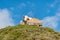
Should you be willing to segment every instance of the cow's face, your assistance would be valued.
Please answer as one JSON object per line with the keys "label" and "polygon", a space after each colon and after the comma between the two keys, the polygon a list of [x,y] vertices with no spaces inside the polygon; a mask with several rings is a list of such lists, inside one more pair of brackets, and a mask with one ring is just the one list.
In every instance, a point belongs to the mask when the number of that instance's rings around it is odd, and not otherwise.
{"label": "cow's face", "polygon": [[30,20],[29,19],[29,17],[28,16],[24,16],[24,21]]}

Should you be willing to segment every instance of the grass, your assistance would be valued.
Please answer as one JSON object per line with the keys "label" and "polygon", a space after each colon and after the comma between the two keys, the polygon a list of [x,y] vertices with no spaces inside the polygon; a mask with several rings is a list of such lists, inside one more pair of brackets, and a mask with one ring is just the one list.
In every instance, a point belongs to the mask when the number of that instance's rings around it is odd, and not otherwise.
{"label": "grass", "polygon": [[0,40],[60,40],[60,33],[58,32],[54,32],[56,31],[51,28],[45,27],[41,27],[34,25],[18,25],[16,26],[9,26],[5,28],[1,29],[0,30]]}

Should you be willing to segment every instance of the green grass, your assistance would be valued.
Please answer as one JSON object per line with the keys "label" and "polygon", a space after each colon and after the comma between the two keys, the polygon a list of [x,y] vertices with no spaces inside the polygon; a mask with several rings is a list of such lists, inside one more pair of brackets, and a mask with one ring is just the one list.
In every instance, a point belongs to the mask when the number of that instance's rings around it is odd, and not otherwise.
{"label": "green grass", "polygon": [[51,28],[45,27],[41,27],[34,25],[18,25],[16,26],[9,26],[5,28],[1,29],[0,30],[0,40],[60,40],[60,33],[56,32],[54,32],[56,31]]}

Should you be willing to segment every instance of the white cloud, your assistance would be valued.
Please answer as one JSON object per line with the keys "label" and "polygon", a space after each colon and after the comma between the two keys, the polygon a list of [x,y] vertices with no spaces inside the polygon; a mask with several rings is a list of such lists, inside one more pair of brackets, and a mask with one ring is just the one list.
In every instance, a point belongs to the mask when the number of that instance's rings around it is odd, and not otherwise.
{"label": "white cloud", "polygon": [[10,13],[8,9],[0,9],[0,28],[3,28],[7,26],[13,26],[14,24],[12,18],[10,17]]}
{"label": "white cloud", "polygon": [[57,18],[53,16],[51,17],[46,17],[42,20],[44,20],[43,26],[53,27],[54,28],[58,25],[57,22]]}
{"label": "white cloud", "polygon": [[[53,16],[48,16],[43,19],[44,23],[43,22],[43,26],[46,26],[54,28],[58,27],[58,23],[59,25],[58,21],[60,21],[60,4],[58,4],[58,9],[57,7],[56,14]],[[53,4],[51,4],[51,7],[55,7],[53,6],[55,5],[60,2],[58,1],[60,0],[55,0]]]}
{"label": "white cloud", "polygon": [[56,15],[54,16],[49,17],[49,16],[44,18],[43,21],[44,21],[43,26],[47,26],[52,28],[56,28],[58,25],[58,19]]}

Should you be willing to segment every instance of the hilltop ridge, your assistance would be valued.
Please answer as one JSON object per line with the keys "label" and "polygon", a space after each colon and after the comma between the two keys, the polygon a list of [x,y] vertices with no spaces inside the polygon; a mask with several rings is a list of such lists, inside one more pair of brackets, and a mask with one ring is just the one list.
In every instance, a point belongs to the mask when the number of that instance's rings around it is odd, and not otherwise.
{"label": "hilltop ridge", "polygon": [[39,26],[41,27],[34,25],[18,25],[16,26],[9,26],[5,28],[1,29],[0,30],[0,40],[60,40],[60,33],[58,32],[54,32],[56,31],[51,28],[47,27],[43,27]]}

